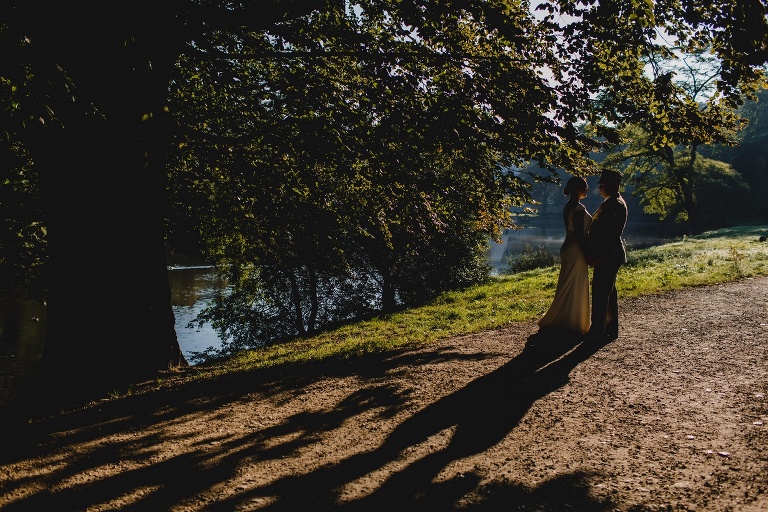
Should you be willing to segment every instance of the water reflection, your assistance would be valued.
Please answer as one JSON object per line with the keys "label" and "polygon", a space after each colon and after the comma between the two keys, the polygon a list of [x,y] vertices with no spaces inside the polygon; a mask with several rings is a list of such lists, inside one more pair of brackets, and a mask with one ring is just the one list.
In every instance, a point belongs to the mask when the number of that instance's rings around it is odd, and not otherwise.
{"label": "water reflection", "polygon": [[8,404],[28,375],[33,371],[41,356],[45,338],[46,314],[45,306],[37,301],[12,298],[0,298],[0,405]]}
{"label": "water reflection", "polygon": [[[8,405],[25,380],[33,371],[41,356],[45,339],[46,311],[44,304],[35,301],[7,298],[0,300],[0,406]],[[172,304],[176,321],[175,326],[181,350],[188,360],[194,352],[201,352],[211,346],[218,347],[220,343],[219,336],[210,325],[199,328],[187,326],[201,310],[208,305],[216,292],[226,288],[226,283],[211,266],[195,267],[171,268],[168,272],[172,293]]]}
{"label": "water reflection", "polygon": [[185,357],[189,360],[193,352],[204,352],[209,347],[220,347],[220,337],[209,323],[200,328],[196,326],[190,327],[189,323],[211,302],[216,293],[226,289],[227,283],[212,267],[200,267],[187,267],[171,268],[168,273],[172,294],[172,302],[175,319],[175,326],[180,347]]}
{"label": "water reflection", "polygon": [[[533,249],[541,247],[557,256],[565,235],[565,231],[561,217],[557,215],[550,215],[544,218],[539,217],[532,221],[522,217],[515,220],[522,229],[516,230],[507,230],[502,237],[502,243],[491,242],[488,252],[488,259],[491,266],[498,272],[502,271],[504,266],[504,259],[507,255],[523,252],[528,248]],[[630,249],[663,243],[674,239],[682,235],[682,226],[673,223],[634,219],[627,226],[623,235]]]}

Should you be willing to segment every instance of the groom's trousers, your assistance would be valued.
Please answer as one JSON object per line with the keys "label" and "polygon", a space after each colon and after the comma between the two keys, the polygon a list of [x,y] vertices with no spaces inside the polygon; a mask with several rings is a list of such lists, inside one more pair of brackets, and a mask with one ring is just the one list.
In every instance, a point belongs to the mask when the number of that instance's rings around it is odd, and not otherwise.
{"label": "groom's trousers", "polygon": [[593,336],[606,336],[614,339],[618,337],[619,327],[617,294],[616,285],[616,277],[622,262],[610,261],[604,261],[593,268],[592,292],[591,325],[589,334]]}

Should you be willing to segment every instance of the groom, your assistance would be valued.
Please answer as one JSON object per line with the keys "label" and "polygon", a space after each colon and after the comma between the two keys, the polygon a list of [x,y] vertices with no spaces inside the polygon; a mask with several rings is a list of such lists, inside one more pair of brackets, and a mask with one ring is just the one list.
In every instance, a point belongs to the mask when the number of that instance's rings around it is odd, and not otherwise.
{"label": "groom", "polygon": [[618,309],[616,284],[616,277],[620,266],[626,262],[626,249],[621,237],[627,221],[627,205],[618,191],[623,177],[621,173],[611,170],[604,170],[598,182],[600,195],[605,199],[593,215],[586,243],[587,261],[593,268],[591,322],[591,327],[585,336],[588,341],[610,341],[618,338]]}

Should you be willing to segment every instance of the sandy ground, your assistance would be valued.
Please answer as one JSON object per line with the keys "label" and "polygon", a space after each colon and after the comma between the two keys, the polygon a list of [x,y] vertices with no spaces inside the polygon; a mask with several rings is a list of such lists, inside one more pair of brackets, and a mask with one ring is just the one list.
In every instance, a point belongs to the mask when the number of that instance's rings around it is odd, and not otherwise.
{"label": "sandy ground", "polygon": [[365,511],[767,511],[768,499],[768,277],[620,302],[621,336],[605,346],[587,346],[563,335],[540,336],[534,323],[514,324],[499,330],[455,338],[413,350],[230,377],[112,401],[17,428],[0,440],[0,511],[297,511],[320,510]]}

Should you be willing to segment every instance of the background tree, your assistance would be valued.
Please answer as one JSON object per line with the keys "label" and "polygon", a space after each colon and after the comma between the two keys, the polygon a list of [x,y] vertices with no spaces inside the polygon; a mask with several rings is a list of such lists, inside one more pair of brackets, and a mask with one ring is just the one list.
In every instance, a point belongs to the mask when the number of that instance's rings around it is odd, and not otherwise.
{"label": "background tree", "polygon": [[[730,97],[717,90],[717,80],[722,71],[714,54],[707,48],[690,45],[686,47],[660,47],[657,53],[649,54],[647,70],[653,80],[619,103],[621,112],[642,112],[639,116],[635,115],[632,124],[622,122],[618,131],[622,141],[615,145],[603,161],[602,166],[622,168],[628,175],[628,181],[634,188],[634,194],[640,196],[646,212],[658,214],[662,219],[669,217],[687,224],[690,232],[697,233],[712,226],[713,219],[699,205],[707,204],[703,197],[704,191],[713,181],[723,183],[721,200],[727,201],[744,187],[740,175],[728,166],[709,161],[699,162],[701,148],[714,144],[735,145],[737,132],[745,125],[736,112],[735,104],[739,99]],[[617,103],[611,98],[606,101],[612,105]],[[622,119],[623,114],[619,113],[614,118]]]}
{"label": "background tree", "polygon": [[46,226],[40,202],[37,180],[28,153],[18,141],[9,139],[7,132],[0,141],[0,227],[0,297],[19,297],[23,299],[30,298],[42,301],[47,297],[48,270],[45,239]]}
{"label": "background tree", "polygon": [[[554,161],[560,149],[540,144],[552,123],[546,116],[553,97],[513,48],[532,45],[542,35],[529,27],[516,43],[494,33],[484,20],[460,13],[445,12],[429,39],[409,31],[398,33],[388,16],[351,10],[341,24],[348,32],[340,43],[339,15],[314,17],[298,34],[313,33],[329,51],[313,55],[306,41],[289,34],[267,40],[217,42],[219,60],[191,63],[181,69],[175,107],[189,135],[175,173],[195,173],[215,191],[209,204],[193,217],[206,220],[198,226],[208,246],[207,257],[229,271],[234,293],[222,297],[202,316],[233,338],[225,350],[262,344],[291,335],[307,335],[332,322],[423,300],[444,290],[487,278],[489,269],[485,257],[487,242],[509,223],[509,203],[527,199],[527,183],[504,170],[503,162],[519,161],[521,154],[549,154]],[[512,81],[528,84],[528,94],[512,101],[505,85]],[[227,104],[221,123],[210,123],[208,106]],[[219,152],[221,159],[206,170],[199,164]],[[272,57],[249,58],[264,51],[271,44]],[[257,117],[248,106],[256,101],[263,110]],[[184,190],[177,190],[181,210],[187,202]],[[199,137],[200,126],[217,137]],[[472,43],[482,33],[482,44]],[[234,325],[251,321],[252,327]],[[253,289],[270,285],[272,290]]]}
{"label": "background tree", "polygon": [[736,204],[742,195],[749,191],[749,186],[730,164],[699,155],[699,148],[683,147],[654,149],[655,143],[647,132],[638,126],[628,126],[621,132],[626,144],[608,153],[602,165],[618,167],[625,173],[631,194],[639,199],[645,213],[687,224],[689,230],[697,232],[723,226],[733,222],[743,213],[735,210],[712,209],[712,204]]}
{"label": "background tree", "polygon": [[755,100],[746,101],[736,112],[749,123],[737,134],[738,143],[736,146],[715,146],[708,149],[710,157],[730,163],[733,168],[740,173],[745,183],[749,185],[750,195],[750,200],[745,201],[743,197],[739,198],[737,212],[744,219],[755,222],[763,222],[768,216],[768,202],[759,199],[768,196],[768,110],[765,105],[768,101],[768,90],[764,88],[757,91]]}

